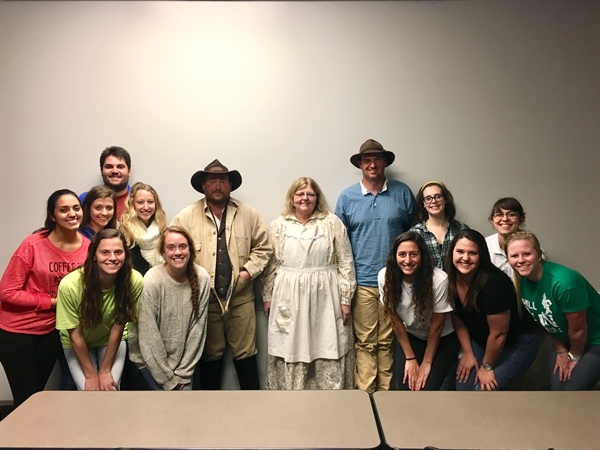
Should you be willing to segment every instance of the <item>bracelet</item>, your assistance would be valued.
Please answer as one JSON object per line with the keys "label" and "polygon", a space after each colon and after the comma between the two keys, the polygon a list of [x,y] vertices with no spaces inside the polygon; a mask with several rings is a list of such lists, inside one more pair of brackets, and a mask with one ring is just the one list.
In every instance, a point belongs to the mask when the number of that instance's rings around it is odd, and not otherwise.
{"label": "bracelet", "polygon": [[411,358],[405,358],[406,362],[407,361],[415,360],[416,358],[416,356],[415,356]]}

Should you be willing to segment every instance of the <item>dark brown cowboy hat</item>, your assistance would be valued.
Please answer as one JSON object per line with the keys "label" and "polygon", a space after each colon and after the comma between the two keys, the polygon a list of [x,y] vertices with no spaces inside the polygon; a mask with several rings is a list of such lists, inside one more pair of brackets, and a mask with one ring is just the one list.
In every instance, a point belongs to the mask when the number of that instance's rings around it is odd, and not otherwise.
{"label": "dark brown cowboy hat", "polygon": [[228,175],[231,185],[231,191],[235,191],[242,184],[242,178],[239,172],[236,170],[229,171],[225,166],[220,163],[218,159],[215,160],[206,166],[204,170],[197,171],[191,178],[191,184],[195,190],[201,193],[204,193],[202,186],[208,174],[223,174]]}
{"label": "dark brown cowboy hat", "polygon": [[395,155],[393,152],[385,150],[382,145],[378,142],[372,139],[369,139],[362,144],[358,153],[351,156],[350,161],[355,167],[359,167],[359,161],[363,155],[374,154],[382,153],[386,160],[386,166],[392,164],[395,159]]}

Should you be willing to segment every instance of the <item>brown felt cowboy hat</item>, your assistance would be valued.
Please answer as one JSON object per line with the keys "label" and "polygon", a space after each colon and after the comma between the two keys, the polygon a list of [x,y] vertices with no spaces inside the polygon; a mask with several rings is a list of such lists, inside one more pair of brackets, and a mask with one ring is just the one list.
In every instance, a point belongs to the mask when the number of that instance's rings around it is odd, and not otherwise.
{"label": "brown felt cowboy hat", "polygon": [[369,139],[362,144],[358,153],[351,156],[350,161],[355,167],[359,167],[359,162],[362,156],[382,153],[386,160],[386,166],[392,164],[395,159],[395,154],[392,152],[384,149],[382,145],[378,142],[372,139]]}
{"label": "brown felt cowboy hat", "polygon": [[236,170],[229,171],[228,168],[221,164],[217,158],[212,162],[206,166],[204,170],[197,171],[191,178],[191,184],[195,190],[201,193],[204,193],[202,186],[208,174],[223,174],[228,175],[231,185],[231,191],[237,190],[242,182],[242,178],[239,172]]}

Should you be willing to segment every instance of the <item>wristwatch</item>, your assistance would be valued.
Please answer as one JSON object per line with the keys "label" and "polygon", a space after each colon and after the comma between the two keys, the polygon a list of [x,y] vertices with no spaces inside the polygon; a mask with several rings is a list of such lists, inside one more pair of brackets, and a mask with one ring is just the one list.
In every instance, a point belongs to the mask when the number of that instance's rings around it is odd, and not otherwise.
{"label": "wristwatch", "polygon": [[568,353],[568,357],[570,361],[577,362],[581,359],[582,356],[578,356],[574,355],[570,350]]}
{"label": "wristwatch", "polygon": [[492,371],[493,369],[491,365],[484,363],[482,363],[482,367],[487,371]]}

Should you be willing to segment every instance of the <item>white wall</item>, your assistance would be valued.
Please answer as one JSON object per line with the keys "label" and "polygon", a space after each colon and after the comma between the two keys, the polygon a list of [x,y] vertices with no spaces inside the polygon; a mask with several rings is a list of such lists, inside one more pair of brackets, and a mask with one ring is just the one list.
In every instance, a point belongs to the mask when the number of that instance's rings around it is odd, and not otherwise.
{"label": "white wall", "polygon": [[[359,180],[360,173],[347,160],[367,138],[377,139],[398,156],[387,175],[405,181],[416,191],[426,180],[442,179],[453,192],[459,209],[458,218],[487,235],[493,231],[486,219],[495,199],[514,194],[526,206],[528,227],[538,234],[551,259],[578,270],[600,289],[600,3],[595,1],[474,1],[462,2],[0,2],[1,99],[0,114],[1,176],[0,271],[23,238],[43,223],[45,202],[52,190],[67,187],[79,192],[99,183],[98,156],[107,145],[127,147],[133,157],[133,179],[151,183],[158,191],[170,217],[200,196],[189,185],[190,176],[215,158],[243,175],[243,184],[235,196],[256,206],[268,223],[280,213],[284,194],[293,179],[305,174],[320,182],[332,208],[341,189]],[[5,381],[1,382],[0,400],[11,397]]]}

